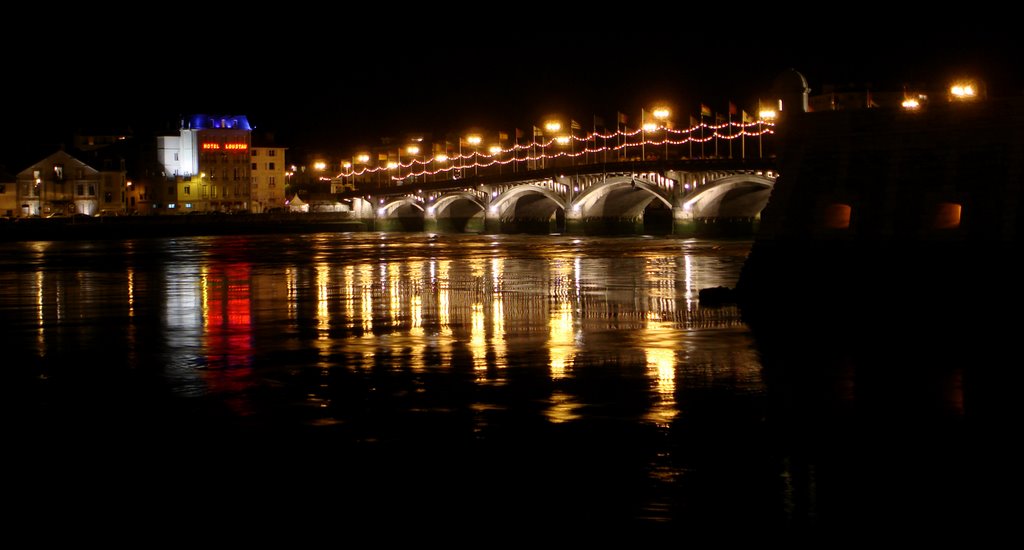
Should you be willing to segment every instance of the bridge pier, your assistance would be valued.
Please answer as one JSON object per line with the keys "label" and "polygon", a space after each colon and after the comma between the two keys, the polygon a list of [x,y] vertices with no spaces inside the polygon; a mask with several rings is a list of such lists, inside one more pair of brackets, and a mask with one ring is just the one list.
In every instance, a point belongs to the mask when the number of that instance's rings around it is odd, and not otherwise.
{"label": "bridge pier", "polygon": [[750,238],[755,235],[760,224],[760,216],[753,217],[738,217],[732,218],[710,217],[679,219],[675,219],[673,225],[673,235],[690,238]]}
{"label": "bridge pier", "polygon": [[585,217],[587,218],[566,219],[566,233],[571,234],[588,235],[643,234],[645,227],[643,218]]}
{"label": "bridge pier", "polygon": [[482,215],[466,217],[446,217],[426,216],[424,220],[424,231],[438,233],[482,233],[487,232],[485,220]]}

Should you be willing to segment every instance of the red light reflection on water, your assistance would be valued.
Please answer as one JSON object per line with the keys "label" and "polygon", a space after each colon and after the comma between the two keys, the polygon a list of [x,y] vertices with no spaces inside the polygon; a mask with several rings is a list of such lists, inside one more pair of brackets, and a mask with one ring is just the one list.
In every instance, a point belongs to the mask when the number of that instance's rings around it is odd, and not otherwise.
{"label": "red light reflection on water", "polygon": [[204,378],[211,393],[234,395],[225,400],[236,413],[244,415],[252,412],[245,396],[246,389],[251,386],[253,346],[253,336],[251,314],[251,267],[249,263],[211,263],[204,271],[202,278],[203,342],[207,368],[204,372]]}

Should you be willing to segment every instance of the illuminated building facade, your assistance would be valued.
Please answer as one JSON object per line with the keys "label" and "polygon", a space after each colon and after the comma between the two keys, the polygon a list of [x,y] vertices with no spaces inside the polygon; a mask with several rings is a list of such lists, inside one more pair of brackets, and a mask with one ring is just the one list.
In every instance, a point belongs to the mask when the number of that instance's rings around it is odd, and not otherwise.
{"label": "illuminated building facade", "polygon": [[17,186],[15,177],[7,172],[0,165],[0,217],[4,217],[9,218],[14,216],[18,209],[17,196]]}
{"label": "illuminated building facade", "polygon": [[123,212],[125,208],[126,171],[122,162],[104,163],[99,170],[63,151],[57,151],[18,173],[16,186],[17,194],[16,207],[12,214],[16,216],[40,216],[81,214],[96,215],[103,211]]}
{"label": "illuminated building facade", "polygon": [[250,196],[251,200],[251,212],[260,213],[272,208],[285,206],[286,165],[285,158],[285,147],[252,147],[250,156],[251,182]]}
{"label": "illuminated building facade", "polygon": [[250,183],[251,179],[250,157],[251,147],[251,128],[246,116],[220,116],[194,115],[183,121],[178,135],[157,137],[157,154],[167,183],[154,189],[153,208],[157,214],[169,214],[197,212],[228,212],[249,211],[251,203]]}

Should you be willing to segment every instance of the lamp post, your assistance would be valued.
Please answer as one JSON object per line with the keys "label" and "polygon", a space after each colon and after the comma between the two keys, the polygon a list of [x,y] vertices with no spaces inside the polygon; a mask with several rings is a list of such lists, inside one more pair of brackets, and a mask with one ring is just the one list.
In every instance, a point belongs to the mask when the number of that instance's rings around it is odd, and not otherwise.
{"label": "lamp post", "polygon": [[498,167],[498,174],[500,175],[502,170],[502,166],[500,160],[500,153],[502,152],[502,148],[498,143],[489,147],[488,151],[493,158],[496,163]]}
{"label": "lamp post", "polygon": [[[343,187],[348,187],[352,180],[352,163],[349,161],[343,161],[342,165],[343,171],[343,179],[342,183]],[[352,188],[354,189],[354,184],[352,184]]]}
{"label": "lamp post", "polygon": [[668,138],[669,118],[672,112],[666,107],[656,107],[652,112],[654,118],[660,122],[664,130],[665,155],[664,160],[668,161]]}
{"label": "lamp post", "polygon": [[[474,161],[474,175],[478,175],[478,163],[477,159],[478,151],[477,147],[479,146],[482,141],[482,137],[476,134],[467,135],[465,139],[468,144],[473,146],[473,155],[472,157]],[[461,140],[460,142],[460,157],[461,155]]]}
{"label": "lamp post", "polygon": [[[406,147],[406,151],[410,156],[412,160],[410,162],[410,181],[413,182],[415,181],[414,170],[414,164],[416,159],[420,152],[419,146],[415,145],[410,145]],[[400,170],[400,151],[399,153],[399,172]]]}
{"label": "lamp post", "polygon": [[[363,173],[365,177],[370,157],[368,153],[359,153],[354,157],[355,163],[363,166]],[[367,179],[364,177],[364,183]]]}
{"label": "lamp post", "polygon": [[[443,164],[447,162],[449,158],[446,153],[440,153],[435,155],[433,159],[438,165]],[[437,175],[436,172],[433,178],[433,182],[437,180]],[[435,169],[440,171],[440,168]]]}
{"label": "lamp post", "polygon": [[[549,120],[545,122],[544,126],[545,132],[550,132],[543,137],[550,135],[554,138],[552,139],[557,139],[556,134],[561,130],[562,126],[561,122],[557,120]],[[546,167],[547,162],[546,145],[542,145],[542,157],[544,157],[544,167]]]}
{"label": "lamp post", "polygon": [[763,123],[766,121],[773,121],[777,116],[776,110],[770,109],[761,109],[759,112],[758,124],[759,132],[758,139],[759,137],[759,157],[763,159]]}

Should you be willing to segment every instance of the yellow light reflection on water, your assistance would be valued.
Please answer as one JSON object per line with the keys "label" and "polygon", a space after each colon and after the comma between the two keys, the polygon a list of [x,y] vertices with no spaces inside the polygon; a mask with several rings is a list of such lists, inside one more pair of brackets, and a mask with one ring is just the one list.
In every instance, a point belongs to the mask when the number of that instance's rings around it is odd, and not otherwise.
{"label": "yellow light reflection on water", "polygon": [[501,287],[504,265],[504,260],[495,257],[491,262],[491,272],[493,293],[491,302],[492,316],[491,346],[498,361],[496,367],[501,368],[505,367],[506,347],[506,336],[504,302]]}
{"label": "yellow light reflection on water", "polygon": [[685,277],[685,293],[686,307],[688,311],[694,306],[694,285],[692,263],[692,258],[690,254],[684,255]]}
{"label": "yellow light reflection on water", "polygon": [[35,274],[36,298],[36,308],[38,325],[37,330],[37,349],[40,357],[45,356],[45,329],[44,300],[44,271],[37,271]]}
{"label": "yellow light reflection on water", "polygon": [[343,286],[345,294],[343,302],[344,306],[344,317],[346,320],[347,328],[354,328],[354,321],[355,309],[354,302],[357,294],[354,280],[355,276],[355,270],[353,265],[346,265],[342,270],[342,275],[344,282]]}
{"label": "yellow light reflection on water", "polygon": [[330,323],[329,300],[329,284],[330,266],[325,263],[321,263],[314,266],[316,277],[317,307],[317,312],[316,316],[318,333],[318,340],[326,340],[328,337],[328,331]]}
{"label": "yellow light reflection on water", "polygon": [[487,350],[486,322],[483,303],[477,302],[472,304],[471,309],[471,332],[469,346],[473,354],[474,369],[479,371],[486,370],[487,366],[486,360]]}
{"label": "yellow light reflection on water", "polygon": [[552,379],[560,379],[566,377],[566,369],[574,356],[575,350],[574,342],[575,336],[572,305],[568,302],[564,301],[553,308],[549,322],[549,340],[548,344],[550,356],[550,367]]}
{"label": "yellow light reflection on water", "polygon": [[372,290],[373,272],[372,267],[368,264],[363,264],[359,266],[359,281],[361,290],[360,295],[360,314],[361,324],[364,336],[372,336],[373,310],[373,295]]}
{"label": "yellow light reflection on water", "polygon": [[437,268],[438,306],[438,314],[440,326],[440,333],[445,336],[451,336],[452,332],[450,324],[451,320],[450,315],[451,299],[450,292],[451,260],[443,260],[438,262]]}
{"label": "yellow light reflection on water", "polygon": [[296,303],[297,293],[297,270],[293,267],[288,267],[285,271],[285,281],[287,292],[287,303],[288,319],[295,319],[297,315]]}
{"label": "yellow light reflection on water", "polygon": [[649,374],[653,381],[658,400],[651,408],[646,417],[659,426],[668,426],[678,413],[675,400],[675,353],[674,349],[654,348],[647,348],[645,352]]}
{"label": "yellow light reflection on water", "polygon": [[550,400],[551,406],[544,412],[551,423],[565,423],[579,419],[582,416],[576,412],[581,406],[572,396],[561,391],[557,390],[552,393]]}
{"label": "yellow light reflection on water", "polygon": [[[423,318],[422,297],[423,289],[418,279],[413,279],[411,276],[407,278],[412,284],[408,290],[408,297],[410,306],[410,323],[415,335],[422,335]],[[423,265],[423,261],[413,261],[409,263],[409,273],[416,274],[422,273]]]}
{"label": "yellow light reflection on water", "polygon": [[386,279],[387,283],[386,287],[388,294],[389,314],[392,326],[397,326],[401,323],[403,308],[403,294],[401,284],[402,280],[400,270],[401,268],[398,262],[387,263]]}
{"label": "yellow light reflection on water", "polygon": [[131,267],[127,267],[127,288],[128,310],[128,316],[133,318],[134,314],[134,269]]}

